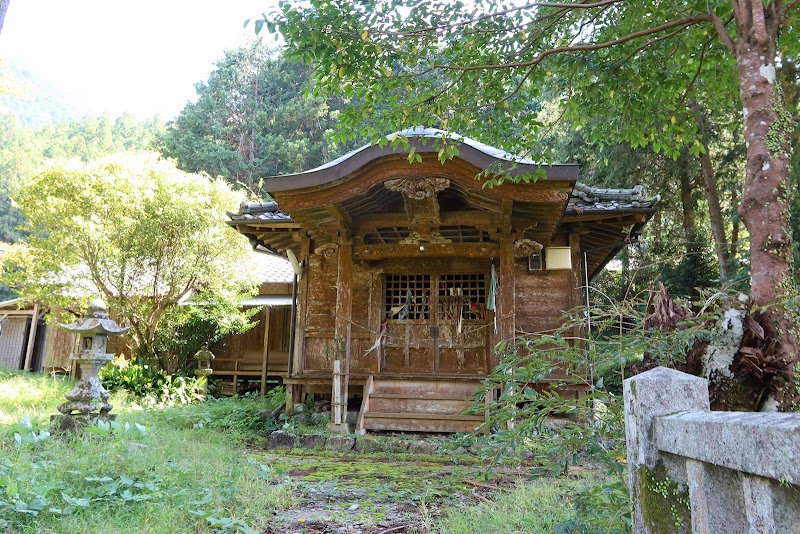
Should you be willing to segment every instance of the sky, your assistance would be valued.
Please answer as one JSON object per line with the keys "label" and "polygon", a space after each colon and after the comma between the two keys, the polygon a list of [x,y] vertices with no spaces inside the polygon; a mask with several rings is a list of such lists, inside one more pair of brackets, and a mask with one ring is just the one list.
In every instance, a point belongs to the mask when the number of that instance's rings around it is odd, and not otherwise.
{"label": "sky", "polygon": [[[61,91],[67,101],[82,112],[97,114],[106,112],[116,117],[127,111],[142,120],[158,114],[165,120],[173,118],[188,102],[195,99],[194,84],[206,79],[224,50],[234,49],[254,37],[253,25],[243,28],[243,22],[273,8],[278,0],[127,0],[11,0],[0,37],[0,57],[8,60]],[[265,42],[274,43],[272,36],[264,35]]]}

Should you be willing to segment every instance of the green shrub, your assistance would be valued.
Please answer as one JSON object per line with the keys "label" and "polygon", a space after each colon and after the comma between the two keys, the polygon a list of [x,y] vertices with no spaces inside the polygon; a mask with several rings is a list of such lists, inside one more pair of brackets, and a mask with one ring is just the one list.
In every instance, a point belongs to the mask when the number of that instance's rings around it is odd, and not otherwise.
{"label": "green shrub", "polygon": [[133,396],[140,402],[147,405],[177,405],[188,404],[205,398],[204,388],[207,382],[206,377],[193,377],[168,374],[145,364],[141,365],[127,360],[122,357],[118,357],[103,368],[99,374],[103,386],[111,393],[124,390]]}
{"label": "green shrub", "polygon": [[195,363],[194,354],[204,346],[211,347],[219,344],[225,337],[244,333],[254,327],[258,322],[252,322],[252,318],[261,311],[261,308],[242,309],[238,304],[241,299],[232,301],[207,296],[201,305],[179,306],[170,311],[158,325],[154,347],[160,368],[168,370],[193,368]]}
{"label": "green shrub", "polygon": [[267,416],[284,401],[285,395],[284,387],[271,389],[266,396],[248,395],[223,399],[209,398],[206,402],[169,409],[161,410],[158,415],[159,420],[176,428],[210,428],[227,431],[239,435],[254,434],[264,434],[276,429],[275,423]]}

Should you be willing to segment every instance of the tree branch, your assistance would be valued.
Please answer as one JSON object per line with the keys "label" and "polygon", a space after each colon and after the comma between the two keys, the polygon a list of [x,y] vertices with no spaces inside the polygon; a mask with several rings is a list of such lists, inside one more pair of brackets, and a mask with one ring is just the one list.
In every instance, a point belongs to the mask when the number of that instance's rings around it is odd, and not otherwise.
{"label": "tree branch", "polygon": [[584,45],[575,45],[553,48],[543,51],[535,58],[529,61],[500,64],[490,64],[467,66],[434,65],[436,69],[465,71],[476,70],[494,70],[535,66],[549,56],[563,53],[593,51],[611,47],[619,44],[674,28],[689,26],[703,22],[709,22],[711,18],[707,15],[693,16],[663,24],[659,26],[638,31],[619,38],[604,42]]}
{"label": "tree branch", "polygon": [[698,66],[693,77],[687,85],[684,90],[679,100],[678,106],[682,105],[688,94],[690,89],[698,78],[702,69],[704,62],[705,55],[708,47],[713,37],[711,37],[702,44],[701,52],[699,58]]}
{"label": "tree branch", "polygon": [[532,2],[521,6],[517,6],[496,12],[469,19],[455,23],[441,26],[430,26],[412,31],[390,32],[382,33],[386,36],[393,36],[408,37],[416,35],[422,35],[437,31],[455,29],[460,27],[473,25],[484,20],[490,19],[511,13],[526,10],[537,7],[547,7],[570,10],[573,9],[590,9],[609,6],[618,3],[623,0],[604,0],[599,2],[585,3],[547,2]]}
{"label": "tree branch", "polygon": [[649,40],[637,47],[632,51],[624,58],[623,57],[622,62],[626,62],[633,58],[637,53],[653,44],[654,44],[672,37],[681,32],[683,29],[682,27],[673,31],[661,36]]}
{"label": "tree branch", "polygon": [[723,22],[712,10],[709,10],[710,19],[716,31],[722,42],[731,54],[735,56],[735,42],[726,29],[727,24],[731,21],[733,17],[729,17],[727,21]]}

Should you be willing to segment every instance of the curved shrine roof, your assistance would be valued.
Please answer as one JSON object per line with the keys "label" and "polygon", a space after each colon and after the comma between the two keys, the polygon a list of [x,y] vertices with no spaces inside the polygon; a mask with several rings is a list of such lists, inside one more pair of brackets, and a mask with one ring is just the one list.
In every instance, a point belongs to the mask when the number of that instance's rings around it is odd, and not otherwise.
{"label": "curved shrine roof", "polygon": [[[558,234],[581,234],[581,251],[586,253],[591,278],[626,244],[640,234],[646,222],[655,211],[661,196],[647,196],[642,186],[627,188],[599,188],[578,182],[578,165],[541,165],[471,139],[433,129],[413,128],[386,137],[404,136],[417,153],[424,155],[422,163],[408,164],[406,151],[389,146],[367,145],[314,169],[294,174],[267,178],[267,189],[277,201],[241,203],[238,213],[228,213],[231,225],[250,238],[253,244],[279,254],[300,253],[299,244],[305,235],[318,245],[329,240],[333,228],[356,232],[361,242],[372,245],[406,242],[415,224],[439,229],[448,241],[488,243],[495,239],[493,232],[514,230],[518,237],[548,243]],[[397,182],[423,183],[427,180],[439,180],[444,184],[437,198],[442,210],[428,206],[422,198],[412,201],[407,190],[402,196],[395,187]],[[438,161],[436,140],[446,135],[459,143],[459,155],[443,164]],[[474,178],[484,170],[489,175],[505,174],[512,177],[500,187],[488,188]],[[528,182],[512,178],[540,172],[545,176]]]}

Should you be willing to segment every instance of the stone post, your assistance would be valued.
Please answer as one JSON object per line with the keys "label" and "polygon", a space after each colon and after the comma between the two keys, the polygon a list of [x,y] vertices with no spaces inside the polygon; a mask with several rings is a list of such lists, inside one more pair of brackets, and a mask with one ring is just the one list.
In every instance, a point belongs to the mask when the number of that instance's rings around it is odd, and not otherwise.
{"label": "stone post", "polygon": [[629,487],[633,504],[633,534],[648,533],[652,532],[642,513],[642,489],[643,474],[649,470],[654,470],[664,459],[656,447],[653,426],[656,417],[683,411],[706,411],[710,409],[707,383],[705,379],[663,367],[659,367],[625,380],[623,384],[627,454],[629,474]]}

